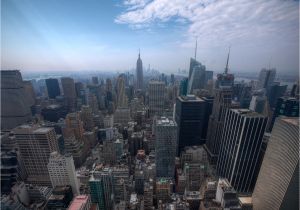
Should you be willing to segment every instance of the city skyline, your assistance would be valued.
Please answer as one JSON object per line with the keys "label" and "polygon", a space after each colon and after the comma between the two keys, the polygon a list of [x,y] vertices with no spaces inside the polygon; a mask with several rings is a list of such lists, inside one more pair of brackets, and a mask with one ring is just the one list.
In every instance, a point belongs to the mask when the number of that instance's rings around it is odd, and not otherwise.
{"label": "city skyline", "polygon": [[198,39],[198,48],[197,59],[209,70],[220,72],[224,70],[228,46],[231,46],[231,57],[228,69],[233,72],[258,72],[261,68],[270,66],[276,68],[279,73],[297,73],[299,62],[299,29],[298,22],[299,12],[299,1],[293,1],[226,1],[178,1],[174,2],[164,1],[134,1],[130,0],[124,1],[101,2],[89,1],[84,3],[76,1],[45,2],[33,1],[3,1],[2,2],[2,44],[1,69],[20,69],[24,72],[69,71],[91,70],[106,71],[120,71],[134,69],[139,47],[146,70],[149,66],[162,72],[173,73],[180,69],[188,69],[189,58],[194,56],[196,36]]}

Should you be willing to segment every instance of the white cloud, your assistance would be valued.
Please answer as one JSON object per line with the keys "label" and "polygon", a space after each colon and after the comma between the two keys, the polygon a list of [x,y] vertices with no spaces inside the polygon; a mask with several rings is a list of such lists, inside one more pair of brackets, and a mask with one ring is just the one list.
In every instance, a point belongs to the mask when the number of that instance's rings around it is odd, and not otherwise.
{"label": "white cloud", "polygon": [[298,28],[299,9],[299,5],[298,1],[268,0],[155,0],[151,1],[145,0],[126,0],[123,4],[129,8],[125,12],[116,17],[115,22],[122,24],[127,24],[134,28],[148,28],[155,24],[171,20],[175,20],[174,24],[180,22],[185,22],[189,24],[188,30],[185,34],[187,38],[185,44],[192,42],[197,35],[203,44],[208,43],[217,45],[221,42],[227,42],[227,43],[251,40],[265,38],[279,39],[283,37],[286,39],[293,39],[297,41],[298,33],[295,34],[295,27]]}

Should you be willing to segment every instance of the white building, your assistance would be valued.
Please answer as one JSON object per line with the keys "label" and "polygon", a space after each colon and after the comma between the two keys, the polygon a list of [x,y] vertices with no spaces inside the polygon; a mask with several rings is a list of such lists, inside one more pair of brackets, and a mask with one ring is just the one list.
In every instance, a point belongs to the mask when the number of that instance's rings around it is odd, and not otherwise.
{"label": "white building", "polygon": [[60,155],[60,154],[56,152],[52,152],[49,159],[48,168],[49,173],[51,181],[53,188],[56,186],[61,186],[70,185],[72,188],[72,190],[75,195],[79,195],[79,184],[78,180],[76,176],[75,168],[73,158],[70,154],[64,155]]}

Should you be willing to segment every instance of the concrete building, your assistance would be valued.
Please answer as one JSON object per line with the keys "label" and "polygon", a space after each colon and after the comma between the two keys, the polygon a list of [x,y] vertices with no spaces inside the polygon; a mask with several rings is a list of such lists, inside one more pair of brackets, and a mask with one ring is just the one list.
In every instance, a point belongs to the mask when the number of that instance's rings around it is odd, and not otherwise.
{"label": "concrete building", "polygon": [[73,157],[69,154],[65,155],[61,155],[57,152],[52,152],[50,155],[49,162],[47,166],[48,168],[49,174],[53,189],[57,186],[62,186],[69,185],[72,187],[72,191],[75,195],[79,195],[79,184],[78,180],[76,176],[75,167]]}
{"label": "concrete building", "polygon": [[168,202],[173,191],[172,192],[173,182],[169,179],[161,178],[156,181],[156,185],[155,189],[156,193],[157,202],[162,201],[160,202],[164,203]]}
{"label": "concrete building", "polygon": [[155,159],[156,167],[156,175],[157,177],[161,177],[174,178],[175,172],[175,162],[177,143],[177,126],[176,122],[171,119],[169,119],[165,117],[160,117],[162,118],[157,119],[155,123],[155,134],[156,142],[155,151],[155,155],[156,161]]}
{"label": "concrete building", "polygon": [[218,182],[218,184],[216,194],[216,201],[222,205],[220,206],[224,209],[227,209],[242,210],[239,204],[239,201],[237,195],[238,195],[234,188],[231,186],[227,179],[220,178]]}
{"label": "concrete building", "polygon": [[46,127],[40,127],[36,125],[23,125],[13,129],[23,162],[26,172],[28,176],[27,181],[28,183],[42,185],[51,186],[50,176],[48,172],[47,165],[49,160],[50,154],[55,151],[59,151],[58,143],[56,138],[56,134],[54,128]]}
{"label": "concrete building", "polygon": [[290,210],[291,209],[299,209],[299,147],[294,145],[299,145],[299,118],[282,117],[278,117],[275,122],[264,157],[254,190],[252,197],[253,199],[253,206],[255,210],[272,209]]}
{"label": "concrete building", "polygon": [[148,89],[149,95],[149,112],[151,116],[158,115],[162,115],[164,110],[165,96],[165,91],[166,93],[165,87],[165,83],[160,81],[151,81],[150,80]]}
{"label": "concrete building", "polygon": [[267,123],[267,117],[251,111],[247,109],[228,109],[226,112],[219,157],[217,164],[217,171],[219,176],[227,178],[232,186],[240,193],[248,193],[253,191],[257,176],[255,173],[260,166],[258,161],[264,134]]}
{"label": "concrete building", "polygon": [[88,106],[81,106],[80,116],[82,123],[83,121],[83,126],[84,130],[89,131],[93,131],[94,128],[93,113],[92,109]]}
{"label": "concrete building", "polygon": [[11,129],[28,121],[31,119],[31,113],[30,102],[27,97],[25,91],[22,76],[19,70],[1,70],[1,126],[1,130],[6,129]]}

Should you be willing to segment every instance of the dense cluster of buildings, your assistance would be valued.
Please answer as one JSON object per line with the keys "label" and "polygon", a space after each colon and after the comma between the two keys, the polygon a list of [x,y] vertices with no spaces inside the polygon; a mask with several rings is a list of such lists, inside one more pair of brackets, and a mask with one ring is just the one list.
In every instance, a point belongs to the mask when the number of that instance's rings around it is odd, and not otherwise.
{"label": "dense cluster of buildings", "polygon": [[122,210],[223,210],[245,210],[286,209],[291,210],[299,208],[299,157],[298,152],[299,136],[299,82],[290,88],[277,82],[275,69],[261,69],[258,80],[249,82],[236,82],[233,74],[229,73],[229,52],[225,70],[216,76],[195,58],[191,58],[188,78],[172,74],[169,78],[166,74],[143,75],[143,64],[139,53],[135,75],[127,73],[105,78],[100,78],[94,75],[91,79],[65,77],[57,78],[50,78],[40,81],[24,81],[19,70],[1,70],[1,209],[17,209]]}

